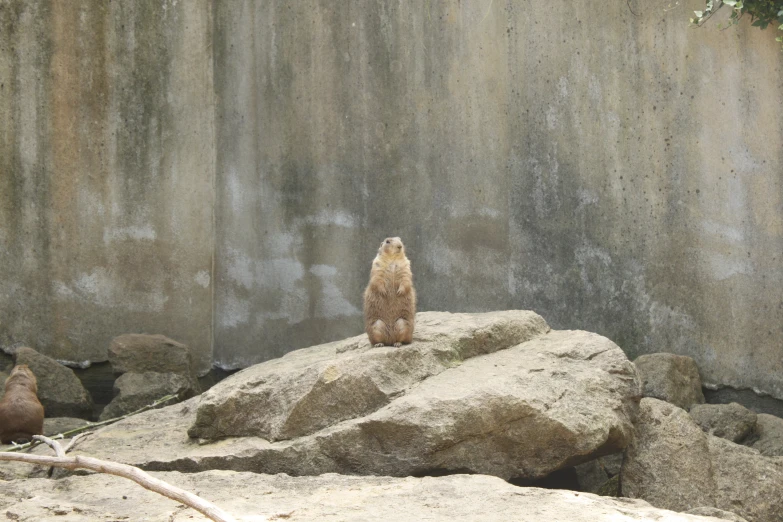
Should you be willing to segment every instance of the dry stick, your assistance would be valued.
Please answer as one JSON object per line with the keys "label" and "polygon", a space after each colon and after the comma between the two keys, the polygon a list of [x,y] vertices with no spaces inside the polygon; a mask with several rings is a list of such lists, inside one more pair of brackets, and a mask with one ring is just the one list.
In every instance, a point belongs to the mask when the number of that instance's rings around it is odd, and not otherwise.
{"label": "dry stick", "polygon": [[70,451],[77,441],[84,437],[88,436],[92,434],[92,432],[87,432],[89,433],[82,433],[77,435],[72,438],[68,444],[64,449],[64,452],[67,453]]}
{"label": "dry stick", "polygon": [[[148,405],[137,410],[118,417],[94,423],[89,422],[83,426],[65,432],[57,435],[52,438],[57,439],[65,438],[71,435],[86,431],[123,420],[129,417],[157,407],[162,404],[178,397],[177,393],[163,397]],[[40,443],[36,441],[14,446],[5,451],[11,452],[18,451],[32,447]]]}
{"label": "dry stick", "polygon": [[210,519],[216,522],[237,522],[232,516],[213,504],[192,493],[167,483],[150,475],[137,467],[84,456],[67,457],[58,442],[44,436],[36,435],[35,439],[46,443],[56,452],[56,457],[26,454],[14,454],[7,452],[0,452],[0,461],[19,461],[34,464],[59,467],[71,470],[82,468],[98,472],[111,474],[132,480],[145,488],[182,503],[200,512]]}

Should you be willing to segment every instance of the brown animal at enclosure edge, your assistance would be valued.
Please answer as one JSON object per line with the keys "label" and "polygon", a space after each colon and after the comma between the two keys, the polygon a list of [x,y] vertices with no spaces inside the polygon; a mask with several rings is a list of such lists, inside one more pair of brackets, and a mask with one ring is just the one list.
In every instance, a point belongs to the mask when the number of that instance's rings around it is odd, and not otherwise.
{"label": "brown animal at enclosure edge", "polygon": [[365,328],[371,344],[375,346],[393,345],[397,347],[412,342],[416,307],[416,293],[414,287],[410,261],[406,256],[404,245],[399,237],[390,237],[383,241],[372,264],[369,283],[364,293],[364,308]]}
{"label": "brown animal at enclosure edge", "polygon": [[5,392],[0,404],[0,441],[5,444],[15,441],[30,441],[33,435],[43,435],[44,409],[37,396],[37,381],[35,376],[26,364],[22,364],[14,367],[5,383]]}

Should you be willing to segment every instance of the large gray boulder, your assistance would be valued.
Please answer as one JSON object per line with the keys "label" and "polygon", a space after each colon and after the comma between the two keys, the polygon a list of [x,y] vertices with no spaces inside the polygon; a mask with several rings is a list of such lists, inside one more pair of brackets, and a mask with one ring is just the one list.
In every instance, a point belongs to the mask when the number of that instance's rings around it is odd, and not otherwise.
{"label": "large gray boulder", "polygon": [[[358,477],[330,474],[313,477],[297,477],[221,471],[185,474],[171,472],[153,473],[155,477],[192,492],[196,492],[241,521],[369,521],[403,522],[423,520],[435,522],[469,521],[566,522],[717,522],[728,519],[681,514],[655,508],[640,500],[615,499],[568,491],[515,487],[497,478],[479,475],[458,475],[420,478]],[[140,520],[181,522],[206,519],[191,509],[186,509],[179,503],[146,490],[127,480],[107,475],[92,474],[59,479],[55,488],[52,481],[45,478],[9,481],[0,488],[0,505],[6,518],[21,522],[57,521],[68,522],[93,522],[99,520]]]}
{"label": "large gray boulder", "polygon": [[[329,472],[401,476],[465,472],[489,474],[504,478],[538,479],[554,471],[623,450],[631,438],[640,388],[634,368],[617,345],[599,335],[578,331],[550,332],[542,318],[528,311],[475,314],[420,313],[417,317],[417,337],[413,344],[400,349],[371,347],[364,336],[299,351],[233,375],[202,395],[178,405],[138,415],[103,429],[78,445],[85,454],[108,457],[154,470],[197,471],[216,468],[297,475],[315,475]],[[188,439],[187,430],[203,435],[243,434],[221,439]]]}
{"label": "large gray boulder", "polygon": [[121,375],[114,383],[114,399],[105,407],[100,416],[100,420],[112,419],[138,410],[153,403],[164,396],[176,395],[180,400],[188,396],[192,396],[192,391],[190,380],[185,376],[174,373],[147,372],[141,373],[129,372]]}
{"label": "large gray boulder", "polygon": [[758,414],[755,428],[753,433],[745,443],[751,447],[759,451],[762,455],[771,457],[776,456],[783,457],[783,418],[767,414]]}
{"label": "large gray boulder", "polygon": [[698,404],[691,407],[689,414],[694,420],[706,433],[735,442],[741,442],[753,431],[757,421],[757,414],[737,403],[728,404]]}
{"label": "large gray boulder", "polygon": [[707,436],[710,451],[709,457],[713,465],[715,484],[715,507],[738,514],[751,522],[779,522],[783,521],[783,457],[763,457],[756,450],[732,443],[722,438]]}
{"label": "large gray boulder", "polygon": [[714,480],[706,435],[685,410],[654,398],[644,398],[641,402],[636,424],[636,438],[627,448],[621,471],[623,496],[643,499],[656,506],[677,511],[683,511],[702,506],[714,507]]}
{"label": "large gray boulder", "polygon": [[652,397],[669,402],[687,410],[694,404],[703,404],[705,400],[702,389],[702,385],[697,366],[693,358],[669,353],[655,353],[641,356],[634,360],[642,384],[644,397]]}
{"label": "large gray boulder", "polygon": [[643,499],[658,507],[682,512],[699,507],[712,507],[732,512],[752,522],[783,522],[783,497],[779,494],[783,487],[783,458],[770,458],[760,455],[757,451],[705,433],[701,429],[685,411],[670,404],[651,398],[645,398],[641,402],[637,425],[637,435],[633,443],[628,446],[622,468],[622,494],[627,497]]}
{"label": "large gray boulder", "polygon": [[142,374],[147,372],[168,373],[178,374],[187,377],[193,394],[200,391],[189,348],[185,345],[162,335],[134,334],[125,334],[114,338],[111,343],[108,353],[109,361],[115,374],[119,375],[129,372]]}
{"label": "large gray boulder", "polygon": [[229,436],[259,436],[271,441],[285,440],[310,434],[343,421],[372,413],[402,396],[415,385],[452,368],[475,356],[504,350],[544,334],[550,329],[545,321],[533,312],[515,311],[484,314],[453,314],[437,312],[417,314],[415,343],[397,348],[373,348],[364,334],[348,340],[290,352],[281,358],[248,368],[223,381],[203,394],[196,421],[189,431],[190,436],[211,439]]}
{"label": "large gray boulder", "polygon": [[15,364],[27,364],[36,377],[38,386],[38,398],[43,406],[46,417],[75,417],[87,419],[93,419],[93,403],[90,395],[74,372],[69,368],[29,347],[20,347],[15,352]]}

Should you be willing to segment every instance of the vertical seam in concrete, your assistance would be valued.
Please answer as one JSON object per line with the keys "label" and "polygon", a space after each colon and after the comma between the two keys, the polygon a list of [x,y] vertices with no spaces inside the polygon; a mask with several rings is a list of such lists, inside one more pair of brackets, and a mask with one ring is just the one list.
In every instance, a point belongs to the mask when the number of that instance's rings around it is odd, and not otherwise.
{"label": "vertical seam in concrete", "polygon": [[214,363],[216,327],[215,320],[215,288],[216,284],[215,271],[215,262],[217,243],[217,225],[216,221],[217,189],[217,116],[215,76],[215,50],[214,46],[215,34],[215,3],[212,1],[207,4],[209,11],[209,25],[210,29],[207,42],[211,51],[209,58],[210,62],[212,91],[211,101],[212,109],[212,145],[213,151],[211,156],[213,177],[212,202],[212,238],[210,278],[211,287],[210,296],[211,317],[210,340],[210,370]]}

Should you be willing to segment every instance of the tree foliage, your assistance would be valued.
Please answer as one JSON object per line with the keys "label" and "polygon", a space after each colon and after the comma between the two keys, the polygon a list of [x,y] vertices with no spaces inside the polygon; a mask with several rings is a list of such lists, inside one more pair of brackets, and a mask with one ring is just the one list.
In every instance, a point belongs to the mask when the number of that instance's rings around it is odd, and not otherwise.
{"label": "tree foliage", "polygon": [[[783,31],[783,0],[706,0],[705,11],[695,11],[695,18],[691,18],[691,23],[695,25],[701,25],[715,13],[719,9],[724,5],[728,6],[733,10],[730,19],[730,23],[736,24],[743,15],[749,15],[752,21],[752,25],[764,29],[770,25],[776,26],[779,31]],[[776,37],[777,41],[783,43],[783,35]]]}

